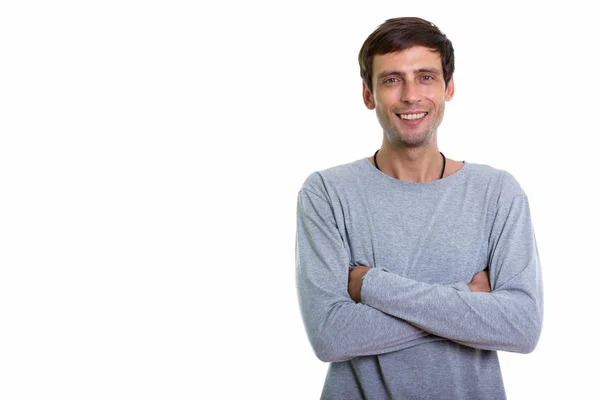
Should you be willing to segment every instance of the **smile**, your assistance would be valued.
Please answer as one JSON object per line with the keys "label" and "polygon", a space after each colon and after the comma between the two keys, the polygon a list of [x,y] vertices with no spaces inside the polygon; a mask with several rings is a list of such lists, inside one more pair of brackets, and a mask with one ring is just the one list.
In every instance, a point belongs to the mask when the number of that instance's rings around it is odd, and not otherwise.
{"label": "smile", "polygon": [[425,112],[422,112],[424,113],[412,114],[395,114],[398,116],[402,119],[409,120],[413,120],[420,119],[424,117],[429,113]]}

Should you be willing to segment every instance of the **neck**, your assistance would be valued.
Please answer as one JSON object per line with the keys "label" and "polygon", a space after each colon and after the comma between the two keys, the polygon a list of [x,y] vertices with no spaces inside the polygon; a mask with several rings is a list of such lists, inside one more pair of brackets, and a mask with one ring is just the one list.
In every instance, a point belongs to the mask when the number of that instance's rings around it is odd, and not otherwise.
{"label": "neck", "polygon": [[429,147],[407,148],[392,148],[384,143],[372,161],[376,161],[380,171],[394,178],[409,182],[428,182],[440,179],[442,172],[445,168],[444,156],[440,153],[435,142]]}

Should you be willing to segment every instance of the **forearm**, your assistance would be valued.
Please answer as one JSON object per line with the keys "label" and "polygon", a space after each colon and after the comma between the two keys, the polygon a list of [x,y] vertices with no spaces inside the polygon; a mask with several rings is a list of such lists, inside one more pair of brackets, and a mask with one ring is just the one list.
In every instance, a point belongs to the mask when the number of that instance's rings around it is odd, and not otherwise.
{"label": "forearm", "polygon": [[315,292],[303,290],[299,286],[300,305],[304,323],[309,340],[318,358],[327,362],[333,362],[344,361],[355,357],[387,353],[405,348],[424,341],[438,339],[420,329],[402,320],[363,304],[357,304],[348,298],[338,301],[315,298]]}
{"label": "forearm", "polygon": [[[349,301],[347,294],[330,294],[326,296],[320,296],[325,292],[314,283],[310,284],[310,277],[305,277],[298,282],[299,287],[313,288],[307,290],[300,298],[304,319],[309,337],[318,356],[325,361],[338,361],[358,356],[386,353],[431,340],[441,340],[438,336],[430,335],[426,332],[403,320],[384,313],[364,304],[360,304],[360,300],[351,295],[353,301]],[[468,284],[463,282],[458,282],[446,287],[461,290],[469,291]],[[312,313],[307,310],[320,310]],[[338,301],[331,300],[338,296]],[[352,271],[359,269],[354,267]]]}
{"label": "forearm", "polygon": [[[379,269],[372,269],[364,278],[362,290],[362,302],[386,313],[407,321],[431,333],[472,347],[490,350],[501,350],[526,353],[532,351],[536,344],[540,333],[542,316],[541,297],[541,286],[539,292],[528,287],[521,287],[514,285],[506,289],[501,288],[491,293],[475,293],[444,286],[419,282]],[[538,278],[532,276],[520,276],[516,279],[531,282]],[[528,268],[521,273],[527,275],[535,272],[535,268]]]}

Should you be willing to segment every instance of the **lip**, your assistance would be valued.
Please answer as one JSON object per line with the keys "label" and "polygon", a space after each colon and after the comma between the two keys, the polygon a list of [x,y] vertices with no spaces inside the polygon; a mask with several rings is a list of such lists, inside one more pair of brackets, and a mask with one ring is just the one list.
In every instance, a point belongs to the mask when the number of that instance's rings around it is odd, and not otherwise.
{"label": "lip", "polygon": [[428,113],[428,111],[424,110],[403,110],[405,111],[396,112],[396,114],[413,114]]}
{"label": "lip", "polygon": [[[430,114],[426,111],[408,111],[404,112],[398,113],[395,114],[398,120],[402,123],[409,126],[416,126],[418,125],[426,119],[429,115]],[[425,113],[427,114],[423,117],[419,119],[414,120],[402,119],[399,114],[419,114],[421,113]]]}

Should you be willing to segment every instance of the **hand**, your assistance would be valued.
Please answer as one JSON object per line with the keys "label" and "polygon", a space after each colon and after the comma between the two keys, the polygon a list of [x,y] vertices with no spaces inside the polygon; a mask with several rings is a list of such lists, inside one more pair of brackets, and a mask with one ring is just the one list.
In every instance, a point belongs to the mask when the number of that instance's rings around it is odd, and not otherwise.
{"label": "hand", "polygon": [[491,292],[491,289],[489,279],[489,271],[485,270],[475,274],[472,279],[468,286],[471,292]]}
{"label": "hand", "polygon": [[366,273],[371,269],[371,267],[359,265],[354,267],[350,269],[349,275],[348,286],[348,292],[353,300],[357,303],[361,303],[361,291],[363,278]]}

